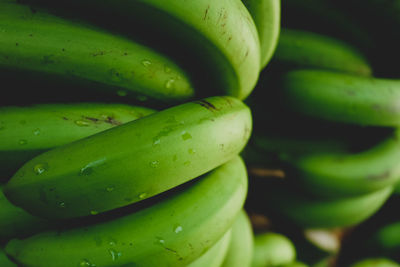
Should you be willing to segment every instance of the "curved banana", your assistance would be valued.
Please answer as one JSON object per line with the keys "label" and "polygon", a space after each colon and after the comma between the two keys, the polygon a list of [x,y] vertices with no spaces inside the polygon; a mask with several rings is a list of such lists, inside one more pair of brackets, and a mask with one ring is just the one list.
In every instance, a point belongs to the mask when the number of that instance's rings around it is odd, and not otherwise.
{"label": "curved banana", "polygon": [[250,267],[252,259],[253,253],[254,239],[253,232],[250,220],[245,211],[243,209],[238,216],[232,228],[232,234],[228,250],[224,260],[221,267]]}
{"label": "curved banana", "polygon": [[191,74],[195,84],[199,84],[202,96],[207,89],[208,95],[226,94],[243,99],[249,95],[257,81],[260,68],[260,46],[256,27],[248,11],[240,0],[200,0],[188,2],[184,0],[119,0],[109,1],[105,0],[63,1],[54,2],[47,0],[25,0],[25,2],[50,6],[59,11],[85,19],[118,32],[122,32],[129,35],[137,34],[147,41],[150,45],[155,46],[181,61],[186,68],[192,70]]}
{"label": "curved banana", "polygon": [[294,261],[296,257],[296,250],[293,244],[290,239],[285,236],[281,234],[269,232],[255,235],[254,244],[254,251],[252,263],[251,267],[274,266],[278,266],[288,264]]}
{"label": "curved banana", "polygon": [[372,71],[365,57],[348,44],[336,39],[326,36],[310,32],[300,30],[296,30],[284,28],[281,32],[278,45],[274,57],[274,62],[284,69],[303,68],[314,68],[351,73],[364,76],[370,76]]}
{"label": "curved banana", "polygon": [[1,189],[0,192],[0,241],[7,240],[11,238],[20,237],[24,237],[48,228],[50,224],[41,218],[35,217],[31,215],[25,211],[13,205],[7,200]]}
{"label": "curved banana", "polygon": [[332,196],[336,197],[358,195],[380,190],[388,186],[394,186],[399,182],[400,176],[400,165],[398,160],[400,156],[400,129],[397,129],[390,137],[371,148],[367,150],[357,153],[331,152],[326,151],[322,152],[298,153],[294,157],[287,156],[284,160],[292,166],[291,175],[303,185],[309,191],[320,196]]}
{"label": "curved banana", "polygon": [[370,78],[334,72],[319,70],[296,70],[283,75],[281,82],[281,88],[285,104],[291,109],[306,115],[327,120],[361,125],[366,126],[396,126],[400,125],[400,81],[387,79]]}
{"label": "curved banana", "polygon": [[357,224],[365,220],[377,211],[385,202],[390,196],[393,190],[392,186],[375,192],[359,196],[340,199],[318,199],[314,197],[307,196],[302,193],[296,192],[287,188],[279,187],[274,187],[270,190],[264,189],[264,196],[260,196],[259,201],[265,203],[272,203],[267,205],[276,212],[284,216],[300,226],[306,228],[329,228],[349,226]]}
{"label": "curved banana", "polygon": [[353,264],[349,267],[400,267],[400,264],[397,263],[389,259],[385,258],[367,258],[369,259],[360,260],[360,261]]}
{"label": "curved banana", "polygon": [[4,187],[4,193],[11,202],[35,215],[51,218],[67,218],[92,215],[140,201],[165,191],[199,176],[230,160],[242,150],[250,136],[252,124],[250,110],[242,101],[231,97],[213,97],[176,106],[143,118],[102,132],[87,138],[53,149],[38,156],[26,163],[11,179]]}
{"label": "curved banana", "polygon": [[23,240],[12,239],[5,248],[6,253],[19,264],[24,266],[37,267],[49,266],[56,267],[87,266],[107,267],[131,264],[148,267],[155,266],[184,266],[195,260],[206,250],[213,246],[232,226],[236,217],[243,206],[247,191],[247,176],[245,167],[243,162],[238,156],[232,160],[195,181],[185,188],[148,207],[118,218],[82,227],[66,230],[44,232]]}
{"label": "curved banana", "polygon": [[9,259],[5,253],[4,253],[3,249],[0,249],[0,266],[5,267],[17,267],[17,265]]}
{"label": "curved banana", "polygon": [[201,256],[193,262],[188,265],[188,267],[220,267],[228,250],[231,238],[231,230],[229,230],[217,243]]}
{"label": "curved banana", "polygon": [[6,106],[0,107],[0,144],[0,168],[4,178],[10,178],[14,172],[26,162],[35,156],[45,151],[83,138],[105,130],[118,125],[144,117],[155,112],[154,110],[138,106],[132,106],[117,104],[81,103],[77,104],[45,104],[20,107],[14,106]]}
{"label": "curved banana", "polygon": [[278,41],[280,33],[281,7],[281,0],[242,0],[246,6],[252,16],[258,31],[260,41],[261,59],[261,69],[264,69],[272,57],[275,51]]}
{"label": "curved banana", "polygon": [[[44,11],[11,1],[0,1],[0,29],[0,69],[17,71],[40,77],[46,77],[48,81],[58,79],[61,85],[65,80],[74,84],[110,90],[115,94],[119,93],[137,96],[146,96],[162,101],[179,101],[186,100],[194,95],[194,90],[186,73],[172,61],[163,55],[145,46],[131,40],[81,22],[76,22],[52,15]],[[19,95],[26,93],[20,90]]]}

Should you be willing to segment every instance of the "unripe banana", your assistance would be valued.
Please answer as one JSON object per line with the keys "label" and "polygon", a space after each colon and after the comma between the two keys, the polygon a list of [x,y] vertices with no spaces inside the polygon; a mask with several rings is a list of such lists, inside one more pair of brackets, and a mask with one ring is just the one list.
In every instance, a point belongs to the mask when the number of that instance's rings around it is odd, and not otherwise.
{"label": "unripe banana", "polygon": [[188,265],[188,267],[220,267],[225,258],[230,243],[232,232],[230,229],[217,243],[201,256],[193,262]]}
{"label": "unripe banana", "polygon": [[[264,193],[264,197],[260,196],[259,201],[263,203],[273,203],[268,206],[276,212],[284,216],[301,227],[308,228],[330,228],[350,226],[360,223],[372,215],[382,206],[392,193],[393,189],[392,187],[385,188],[375,192],[359,196],[340,199],[319,199],[312,197],[282,187],[274,187]],[[266,187],[264,191],[268,189]]]}
{"label": "unripe banana", "polygon": [[399,267],[400,265],[400,264],[397,263],[389,259],[385,258],[368,258],[370,259],[365,259],[351,265],[350,267]]}
{"label": "unripe banana", "polygon": [[372,234],[370,240],[368,241],[368,245],[373,248],[373,252],[374,251],[384,252],[386,254],[399,256],[400,248],[400,222],[394,222],[396,223],[391,223],[380,228],[377,232]]}
{"label": "unripe banana", "polygon": [[242,0],[246,6],[252,16],[256,26],[259,34],[261,54],[261,69],[265,68],[275,51],[278,41],[280,32],[281,8],[281,0]]}
{"label": "unripe banana", "polygon": [[6,106],[0,107],[0,144],[0,168],[4,177],[8,178],[12,176],[19,167],[35,156],[45,151],[83,138],[105,130],[118,125],[141,118],[155,112],[154,110],[142,107],[117,104],[79,103],[81,104],[45,104],[21,107],[13,106]]}
{"label": "unripe banana", "polygon": [[158,194],[201,175],[230,160],[242,150],[250,136],[252,123],[249,108],[239,100],[231,97],[212,97],[206,99],[176,106],[132,122],[110,129],[89,137],[54,149],[39,155],[25,164],[4,187],[4,192],[11,202],[33,214],[49,218],[67,218],[92,215],[134,203]]}
{"label": "unripe banana", "polygon": [[112,1],[102,0],[57,1],[57,3],[47,0],[24,0],[29,3],[45,5],[73,16],[77,16],[116,31],[131,35],[136,32],[153,46],[157,46],[171,56],[180,59],[187,68],[193,70],[192,75],[195,84],[199,84],[202,91],[207,89],[209,94],[227,94],[243,99],[248,96],[257,82],[260,66],[260,46],[256,27],[248,11],[240,0],[196,0],[189,3],[185,0],[116,0]]}
{"label": "unripe banana", "polygon": [[302,262],[296,261],[288,264],[281,265],[280,267],[308,267],[308,265]]}
{"label": "unripe banana", "polygon": [[250,267],[252,259],[253,254],[254,240],[253,232],[250,220],[245,211],[243,209],[238,216],[232,228],[232,234],[230,242],[228,251],[221,267]]}
{"label": "unripe banana", "polygon": [[0,266],[3,267],[17,267],[17,265],[10,260],[4,252],[3,249],[0,249]]}
{"label": "unripe banana", "polygon": [[[95,87],[99,84],[115,94],[120,90],[124,94],[129,94],[145,96],[164,101],[179,101],[186,100],[194,95],[194,91],[185,72],[172,61],[163,55],[147,47],[128,39],[84,23],[67,20],[36,9],[10,1],[2,0],[0,4],[1,11],[0,16],[0,69],[36,73],[38,77],[44,76],[50,79],[59,79],[61,84],[64,80],[80,85]],[[24,95],[23,90],[19,93]]]}
{"label": "unripe banana", "polygon": [[292,242],[285,236],[281,234],[275,233],[263,233],[255,236],[254,242],[254,251],[252,263],[251,267],[278,266],[291,263],[295,260],[296,256],[296,251],[294,246]]}
{"label": "unripe banana", "polygon": [[238,157],[234,159],[195,181],[185,188],[148,207],[118,218],[82,227],[66,230],[44,232],[23,240],[12,239],[6,246],[6,253],[22,266],[37,267],[51,266],[56,267],[89,266],[103,267],[110,266],[123,266],[131,263],[137,266],[185,266],[199,257],[205,251],[214,245],[232,226],[236,217],[243,206],[247,190],[247,175],[243,161]]}
{"label": "unripe banana", "polygon": [[20,237],[24,237],[39,231],[46,229],[49,225],[49,223],[42,219],[33,216],[28,213],[20,208],[13,205],[6,199],[1,189],[0,192],[0,241],[6,240],[11,238]]}
{"label": "unripe banana", "polygon": [[371,148],[358,153],[328,151],[322,152],[299,153],[292,157],[288,156],[285,160],[295,168],[291,170],[291,174],[309,191],[320,196],[332,196],[336,197],[358,195],[380,190],[388,186],[394,186],[399,182],[400,176],[400,165],[398,160],[400,156],[400,129],[397,129],[390,137]]}
{"label": "unripe banana", "polygon": [[305,31],[289,29],[282,29],[280,34],[279,41],[274,57],[274,62],[284,69],[303,68],[315,68],[350,73],[366,76],[371,75],[371,69],[364,56],[349,45],[339,40],[326,36]]}
{"label": "unripe banana", "polygon": [[400,98],[400,81],[386,79],[370,78],[320,70],[296,70],[283,75],[281,87],[286,105],[297,112],[310,116],[327,120],[354,124],[366,126],[396,126],[400,125],[400,110],[399,106]]}

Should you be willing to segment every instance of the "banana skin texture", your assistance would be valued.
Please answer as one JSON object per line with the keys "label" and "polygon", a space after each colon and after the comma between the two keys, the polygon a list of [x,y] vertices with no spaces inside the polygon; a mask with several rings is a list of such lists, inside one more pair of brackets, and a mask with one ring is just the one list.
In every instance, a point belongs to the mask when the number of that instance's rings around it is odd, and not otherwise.
{"label": "banana skin texture", "polygon": [[[254,88],[258,78],[260,66],[260,46],[257,29],[247,9],[240,0],[203,0],[191,1],[189,5],[186,0],[109,0],[60,1],[56,2],[44,0],[26,0],[27,3],[49,7],[67,13],[77,15],[92,22],[129,35],[134,31],[141,30],[136,28],[143,28],[145,32],[137,33],[152,46],[159,46],[163,44],[160,48],[173,58],[177,58],[186,67],[192,69],[191,76],[195,82],[200,84],[199,91],[207,90],[207,94],[202,93],[202,97],[219,94],[230,95],[242,99],[246,98]],[[106,20],[108,25],[103,25]]]}
{"label": "banana skin texture", "polygon": [[188,267],[205,267],[203,266],[212,267],[220,267],[223,261],[228,249],[230,243],[231,237],[231,230],[229,230],[224,236],[221,240],[220,240],[204,254],[193,262],[188,265]]}
{"label": "banana skin texture", "polygon": [[84,227],[61,231],[54,231],[44,232],[23,240],[12,239],[5,248],[6,253],[20,265],[32,267],[42,267],[51,265],[53,267],[89,266],[103,267],[108,266],[144,266],[148,267],[157,266],[185,266],[199,257],[223,237],[226,232],[230,229],[243,206],[247,191],[247,176],[244,163],[239,157],[235,158],[195,181],[186,188],[149,207],[116,219]]}
{"label": "banana skin texture", "polygon": [[232,233],[230,242],[228,250],[224,260],[221,267],[247,267],[251,266],[252,256],[253,258],[254,241],[254,237],[252,228],[250,220],[248,216],[243,209],[239,214],[232,228]]}
{"label": "banana skin texture", "polygon": [[357,153],[348,153],[331,151],[300,153],[293,157],[287,156],[285,160],[291,165],[288,169],[292,176],[303,185],[306,190],[318,196],[335,197],[346,197],[360,195],[370,193],[384,188],[390,186],[394,186],[399,182],[400,176],[400,165],[398,161],[400,154],[400,130],[396,129],[392,135],[371,148]]}
{"label": "banana skin texture", "polygon": [[37,216],[56,219],[95,215],[102,212],[131,204],[160,193],[199,176],[230,160],[241,151],[247,142],[251,133],[252,121],[249,108],[240,100],[230,97],[212,97],[205,99],[179,105],[131,122],[46,152],[29,161],[22,167],[17,172],[4,187],[4,193],[11,202]]}
{"label": "banana skin texture", "polygon": [[95,84],[103,85],[103,90],[108,90],[115,94],[120,93],[136,97],[145,96],[166,102],[187,100],[194,95],[194,90],[186,73],[171,60],[162,54],[132,40],[93,26],[55,16],[44,11],[11,1],[0,1],[0,29],[0,69],[7,70],[24,71],[28,73],[36,73],[38,77],[43,76],[49,79],[72,81],[77,85],[100,87]]}
{"label": "banana skin texture", "polygon": [[[24,237],[40,231],[45,229],[49,227],[49,223],[41,218],[35,217],[31,215],[22,209],[11,204],[6,198],[0,189],[0,242],[7,240],[11,238],[20,237]],[[1,263],[0,266],[4,266]]]}
{"label": "banana skin texture", "polygon": [[323,69],[347,73],[364,76],[370,76],[372,71],[365,57],[354,48],[346,43],[331,37],[318,34],[306,31],[283,28],[280,33],[279,42],[274,55],[274,62],[284,69],[307,68],[314,68]]}
{"label": "banana skin texture", "polygon": [[296,257],[296,251],[294,246],[292,242],[285,236],[281,234],[269,232],[270,233],[256,234],[254,240],[254,252],[252,262],[252,267],[272,266],[279,266],[283,265],[288,264],[294,261]]}
{"label": "banana skin texture", "polygon": [[400,110],[399,106],[400,98],[400,81],[391,79],[371,78],[341,73],[332,72],[321,70],[295,70],[283,75],[280,86],[283,93],[283,100],[286,106],[295,111],[305,115],[326,120],[360,125],[365,126],[398,126],[400,123]]}
{"label": "banana skin texture", "polygon": [[77,104],[45,104],[20,107],[16,106],[6,106],[0,107],[0,138],[2,141],[0,144],[0,168],[4,177],[9,178],[14,174],[16,170],[33,157],[43,152],[59,146],[64,145],[83,138],[127,122],[135,120],[156,112],[153,110],[145,107],[116,104],[88,103],[81,103]]}
{"label": "banana skin texture", "polygon": [[268,63],[271,59],[274,53],[277,46],[280,35],[281,6],[281,0],[242,0],[252,16],[256,26],[259,34],[261,54],[261,69],[264,69]]}

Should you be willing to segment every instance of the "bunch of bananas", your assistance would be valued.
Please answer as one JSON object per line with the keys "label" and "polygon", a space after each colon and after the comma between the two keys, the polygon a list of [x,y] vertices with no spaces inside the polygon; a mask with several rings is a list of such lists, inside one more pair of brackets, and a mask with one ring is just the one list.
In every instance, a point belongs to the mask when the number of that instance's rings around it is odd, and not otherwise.
{"label": "bunch of bananas", "polygon": [[280,17],[280,1],[205,0],[188,2],[183,0],[80,1],[0,0],[0,64],[2,80],[11,86],[0,102],[0,167],[2,171],[0,203],[0,238],[4,248],[0,260],[2,266],[35,266],[39,267],[106,266],[251,266],[253,246],[253,234],[249,219],[242,208],[247,194],[247,174],[244,162],[239,155],[249,139],[252,129],[251,110],[242,102],[255,87],[261,70],[270,60],[277,43]]}

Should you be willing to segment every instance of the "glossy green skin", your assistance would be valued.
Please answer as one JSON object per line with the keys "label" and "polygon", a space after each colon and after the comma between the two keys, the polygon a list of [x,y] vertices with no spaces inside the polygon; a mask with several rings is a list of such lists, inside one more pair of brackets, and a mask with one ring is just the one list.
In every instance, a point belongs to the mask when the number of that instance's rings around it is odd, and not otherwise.
{"label": "glossy green skin", "polygon": [[229,231],[224,235],[225,236],[221,239],[212,247],[205,253],[200,257],[193,262],[188,265],[188,267],[220,267],[228,250],[231,238],[231,232],[233,231]]}
{"label": "glossy green skin", "polygon": [[400,110],[398,106],[400,99],[400,81],[398,80],[371,78],[321,70],[297,70],[289,72],[282,77],[281,89],[284,95],[284,100],[288,106],[295,111],[309,116],[327,120],[366,126],[396,126],[400,125]]}
{"label": "glossy green skin", "polygon": [[156,112],[154,110],[138,106],[132,106],[117,104],[81,103],[79,104],[45,104],[20,107],[14,106],[6,106],[0,107],[0,141],[0,168],[4,177],[8,178],[12,176],[18,168],[22,166],[26,161],[43,152],[51,149],[83,138],[105,130],[140,118]]}
{"label": "glossy green skin", "polygon": [[22,266],[39,267],[47,266],[58,267],[89,266],[103,267],[108,266],[123,266],[129,264],[148,267],[157,266],[185,266],[199,257],[219,240],[232,226],[236,217],[243,206],[247,191],[247,176],[244,163],[238,156],[205,176],[195,181],[192,185],[153,205],[122,217],[81,228],[77,228],[69,230],[44,232],[23,240],[12,239],[7,245],[5,251]]}
{"label": "glossy green skin", "polygon": [[400,166],[399,162],[400,154],[400,130],[396,130],[393,135],[380,143],[369,149],[358,153],[330,152],[305,153],[286,159],[289,163],[293,165],[296,171],[296,177],[307,189],[315,194],[322,196],[330,196],[337,197],[359,195],[380,190],[388,186],[394,186],[399,182],[400,176]]}
{"label": "glossy green skin", "polygon": [[[0,189],[0,241],[6,240],[11,238],[28,236],[29,235],[40,231],[49,227],[49,223],[44,220],[40,218],[35,217],[31,215],[22,209],[11,204],[6,198]],[[0,266],[4,266],[1,263]]]}
{"label": "glossy green skin", "polygon": [[4,252],[3,249],[0,249],[0,266],[5,267],[17,267],[17,265],[10,260]]}
{"label": "glossy green skin", "polygon": [[300,68],[316,68],[355,74],[358,75],[367,76],[371,75],[371,68],[364,57],[355,49],[349,45],[339,40],[326,36],[310,32],[297,30],[287,29],[283,28],[281,32],[278,45],[274,55],[274,59],[278,64],[287,69]]}
{"label": "glossy green skin", "polygon": [[348,198],[338,199],[319,199],[307,197],[303,194],[288,191],[286,188],[275,189],[267,194],[270,195],[261,201],[267,201],[274,203],[273,208],[278,212],[286,217],[298,225],[305,228],[330,228],[350,226],[360,223],[372,215],[382,206],[392,193],[393,189],[391,186],[372,193],[365,195]]}
{"label": "glossy green skin", "polygon": [[254,246],[254,237],[251,223],[249,218],[243,209],[238,216],[232,228],[232,234],[228,250],[225,258],[221,266],[222,267],[247,267],[251,266],[252,259]]}
{"label": "glossy green skin", "polygon": [[26,163],[11,179],[4,187],[4,192],[9,200],[33,214],[49,218],[67,218],[92,215],[109,210],[128,205],[158,194],[199,176],[230,160],[240,152],[248,141],[251,132],[252,122],[249,108],[240,100],[230,97],[212,97],[206,99],[179,105],[140,119],[102,132],[84,139],[53,149],[38,156]]}
{"label": "glossy green skin", "polygon": [[400,264],[397,263],[391,260],[383,258],[376,258],[374,259],[365,259],[356,263],[351,265],[351,267],[399,267],[400,265]]}
{"label": "glossy green skin", "polygon": [[17,4],[12,1],[0,1],[0,29],[0,69],[15,70],[36,73],[38,77],[42,76],[55,79],[66,80],[85,85],[89,82],[100,84],[115,94],[122,89],[125,94],[145,96],[164,101],[179,101],[186,100],[194,95],[194,91],[185,72],[172,61],[163,55],[134,41],[86,24],[65,19],[51,15],[44,11],[32,9],[25,5]]}
{"label": "glossy green skin", "polygon": [[280,33],[281,7],[281,0],[242,0],[248,9],[253,18],[259,34],[261,54],[261,69],[264,69],[272,57],[274,53],[277,46]]}
{"label": "glossy green skin", "polygon": [[[177,0],[88,0],[60,1],[56,2],[47,0],[27,0],[26,2],[54,7],[59,10],[64,10],[63,5],[73,9],[73,15],[80,12],[82,18],[87,11],[91,14],[118,14],[119,21],[113,20],[113,24],[118,30],[129,34],[133,30],[128,26],[132,23],[143,26],[149,34],[161,32],[166,39],[170,46],[182,47],[199,61],[185,63],[189,66],[195,64],[206,66],[200,73],[194,74],[197,78],[209,80],[201,90],[208,90],[213,93],[218,92],[243,99],[248,96],[256,84],[258,78],[260,66],[260,46],[256,27],[248,11],[240,0],[199,0],[195,1]],[[169,51],[178,55],[172,55],[182,58],[182,52],[179,48],[178,51]]]}
{"label": "glossy green skin", "polygon": [[280,265],[288,264],[294,261],[296,257],[296,251],[293,243],[285,236],[281,234],[273,233],[265,233],[256,235],[254,241],[254,251],[252,263],[251,267],[281,266]]}

